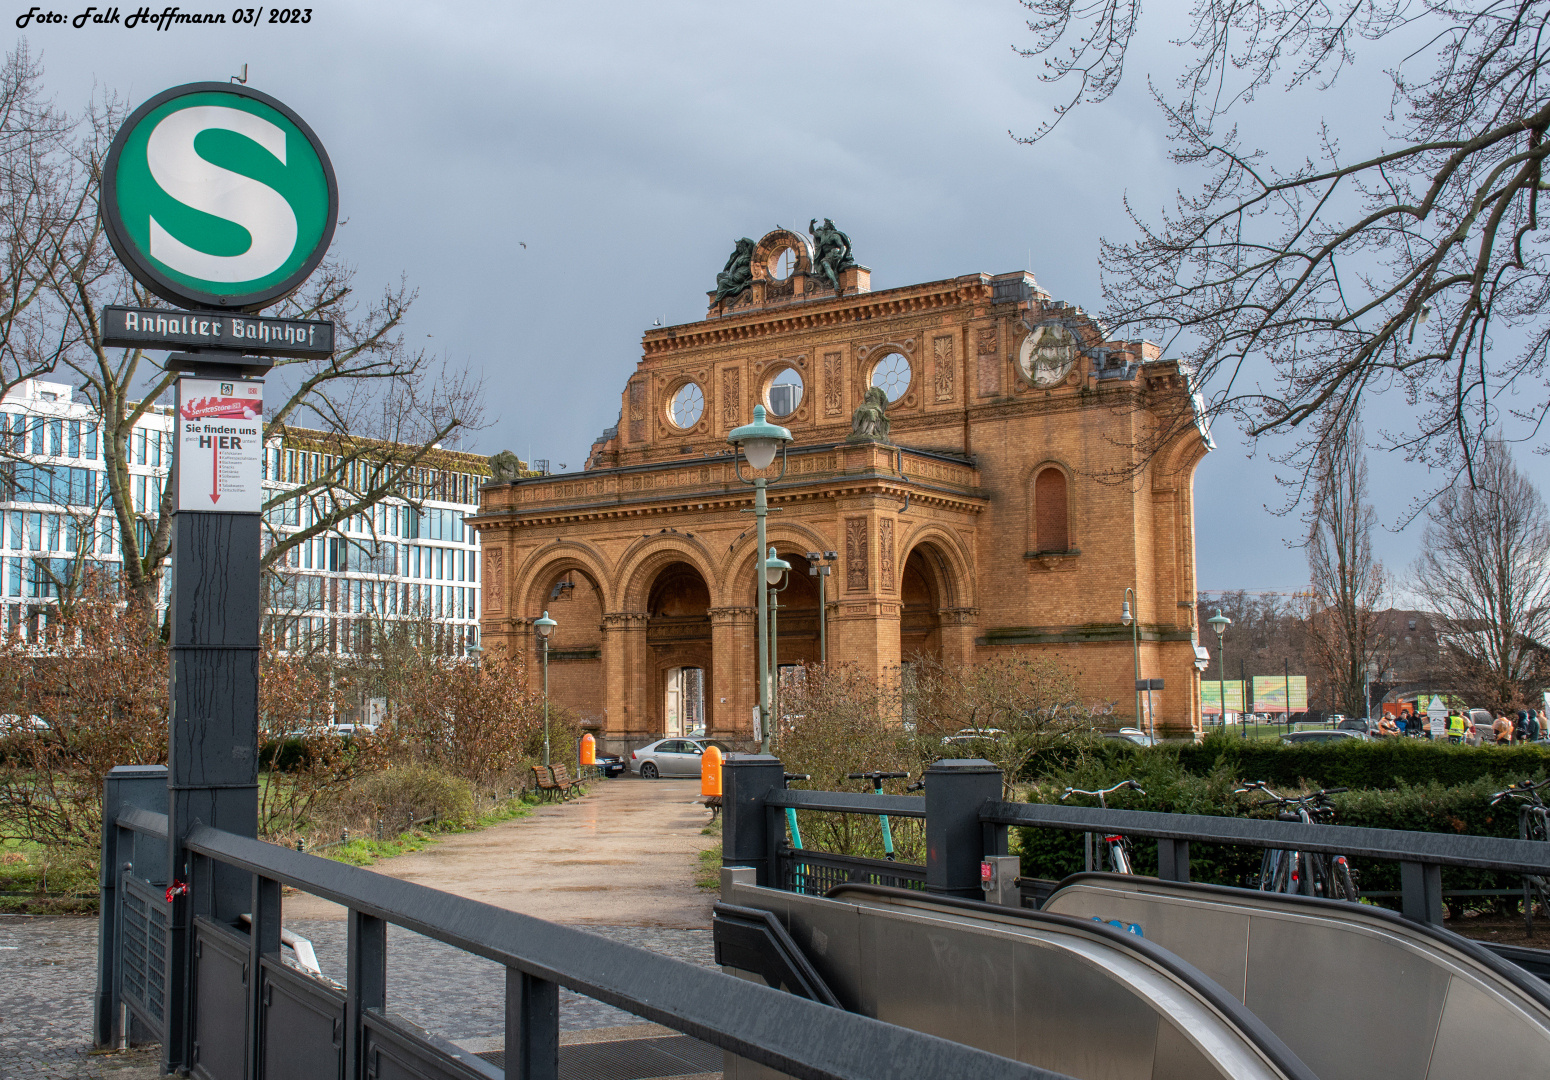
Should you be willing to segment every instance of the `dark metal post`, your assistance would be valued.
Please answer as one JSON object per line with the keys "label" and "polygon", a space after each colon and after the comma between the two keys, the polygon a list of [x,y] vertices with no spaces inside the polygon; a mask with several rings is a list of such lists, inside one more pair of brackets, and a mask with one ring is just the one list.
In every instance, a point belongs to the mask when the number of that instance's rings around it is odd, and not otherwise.
{"label": "dark metal post", "polygon": [[348,915],[348,930],[345,1017],[345,1065],[344,1080],[366,1080],[368,1072],[365,1053],[364,1013],[370,1009],[384,1010],[386,1002],[386,922],[352,909]]}
{"label": "dark metal post", "polygon": [[1435,864],[1402,861],[1400,865],[1402,897],[1402,915],[1414,921],[1442,926],[1443,920],[1443,901],[1439,865]]}
{"label": "dark metal post", "polygon": [[980,864],[985,854],[980,812],[987,802],[999,801],[1002,795],[1002,773],[993,763],[982,759],[949,759],[936,762],[925,773],[927,863],[927,888],[929,892],[981,899]]}
{"label": "dark metal post", "polygon": [[[173,880],[195,885],[193,894],[179,898],[174,907],[172,934],[191,936],[194,914],[206,913],[223,922],[235,922],[251,901],[251,875],[221,864],[208,864],[208,880],[191,882],[193,868],[182,842],[197,823],[248,837],[257,836],[257,712],[260,597],[260,520],[257,514],[179,512],[173,516],[168,803],[168,868]],[[191,940],[169,942],[166,994],[167,1036],[163,1052],[164,1071],[189,1067]]]}
{"label": "dark metal post", "polygon": [[772,845],[766,799],[771,791],[785,790],[784,767],[778,758],[764,754],[728,754],[723,763],[723,867],[753,867],[756,871],[756,885],[769,886],[776,877],[776,868],[771,865],[770,852]]}
{"label": "dark metal post", "polygon": [[505,1030],[505,1073],[510,1080],[558,1080],[558,984],[528,975],[513,966],[506,968]]}
{"label": "dark metal post", "polygon": [[252,876],[248,980],[250,998],[248,1028],[250,1034],[248,1042],[248,1077],[263,1077],[263,1016],[266,1005],[264,998],[266,985],[262,964],[265,958],[276,964],[280,962],[281,938],[281,894],[279,881],[256,875]]}
{"label": "dark metal post", "polygon": [[1190,880],[1189,857],[1189,840],[1163,838],[1158,840],[1159,879],[1186,882]]}
{"label": "dark metal post", "polygon": [[[124,809],[134,808],[159,813],[166,804],[167,770],[163,765],[117,766],[106,776],[104,787],[99,889],[100,893],[98,957],[98,975],[93,1033],[96,1046],[104,1047],[128,1040],[131,1033],[121,1029],[117,952],[119,939],[119,903],[118,888],[125,863],[134,861],[133,833],[122,837],[116,819]],[[141,876],[150,876],[141,868]]]}

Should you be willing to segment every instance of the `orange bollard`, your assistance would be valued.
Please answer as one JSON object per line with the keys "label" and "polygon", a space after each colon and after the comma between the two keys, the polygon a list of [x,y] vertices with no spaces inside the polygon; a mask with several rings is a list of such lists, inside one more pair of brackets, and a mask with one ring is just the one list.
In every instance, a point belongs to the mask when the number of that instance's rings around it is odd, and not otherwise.
{"label": "orange bollard", "polygon": [[701,796],[720,798],[722,792],[722,773],[723,755],[720,749],[713,745],[707,746],[702,756],[701,771]]}
{"label": "orange bollard", "polygon": [[580,755],[579,759],[581,765],[596,765],[595,737],[589,733],[582,736],[580,746]]}

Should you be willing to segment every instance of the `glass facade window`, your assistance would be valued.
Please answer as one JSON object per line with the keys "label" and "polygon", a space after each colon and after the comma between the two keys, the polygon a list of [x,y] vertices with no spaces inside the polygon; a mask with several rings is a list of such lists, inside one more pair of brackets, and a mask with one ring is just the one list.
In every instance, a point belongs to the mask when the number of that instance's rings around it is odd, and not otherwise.
{"label": "glass facade window", "polygon": [[80,436],[81,422],[77,420],[72,420],[68,422],[67,435],[67,454],[72,458],[79,458],[81,454],[81,440]]}

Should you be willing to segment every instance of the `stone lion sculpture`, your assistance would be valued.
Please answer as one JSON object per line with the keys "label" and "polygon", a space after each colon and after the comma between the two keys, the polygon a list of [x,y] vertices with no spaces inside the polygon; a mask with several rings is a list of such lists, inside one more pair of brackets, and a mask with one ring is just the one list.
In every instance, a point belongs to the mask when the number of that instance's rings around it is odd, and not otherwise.
{"label": "stone lion sculpture", "polygon": [[868,389],[861,404],[853,414],[851,435],[847,438],[847,442],[889,442],[890,422],[886,414],[887,398],[883,390],[875,386]]}

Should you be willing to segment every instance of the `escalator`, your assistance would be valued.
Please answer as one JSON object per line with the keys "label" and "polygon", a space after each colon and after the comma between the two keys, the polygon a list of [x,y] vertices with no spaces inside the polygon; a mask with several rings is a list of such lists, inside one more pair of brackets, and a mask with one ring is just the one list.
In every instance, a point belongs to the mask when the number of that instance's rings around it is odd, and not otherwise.
{"label": "escalator", "polygon": [[[840,885],[824,899],[733,881],[724,892],[725,914],[716,916],[718,960],[731,972],[783,984],[798,992],[828,997],[839,1007],[983,1049],[1082,1080],[1315,1080],[1316,1075],[1257,1017],[1201,971],[1145,937],[1091,918],[1010,908],[869,885]],[[761,1067],[728,1055],[725,1076],[736,1080],[773,1075]],[[754,960],[759,911],[769,914],[770,957]]]}
{"label": "escalator", "polygon": [[1210,978],[1272,1029],[1322,1080],[1476,1080],[1481,1076],[1550,1076],[1550,985],[1480,944],[1443,929],[1412,922],[1384,909],[1359,904],[1115,874],[1085,873],[1066,878],[1041,907],[1041,911],[1081,920],[1117,923],[1170,952]]}

